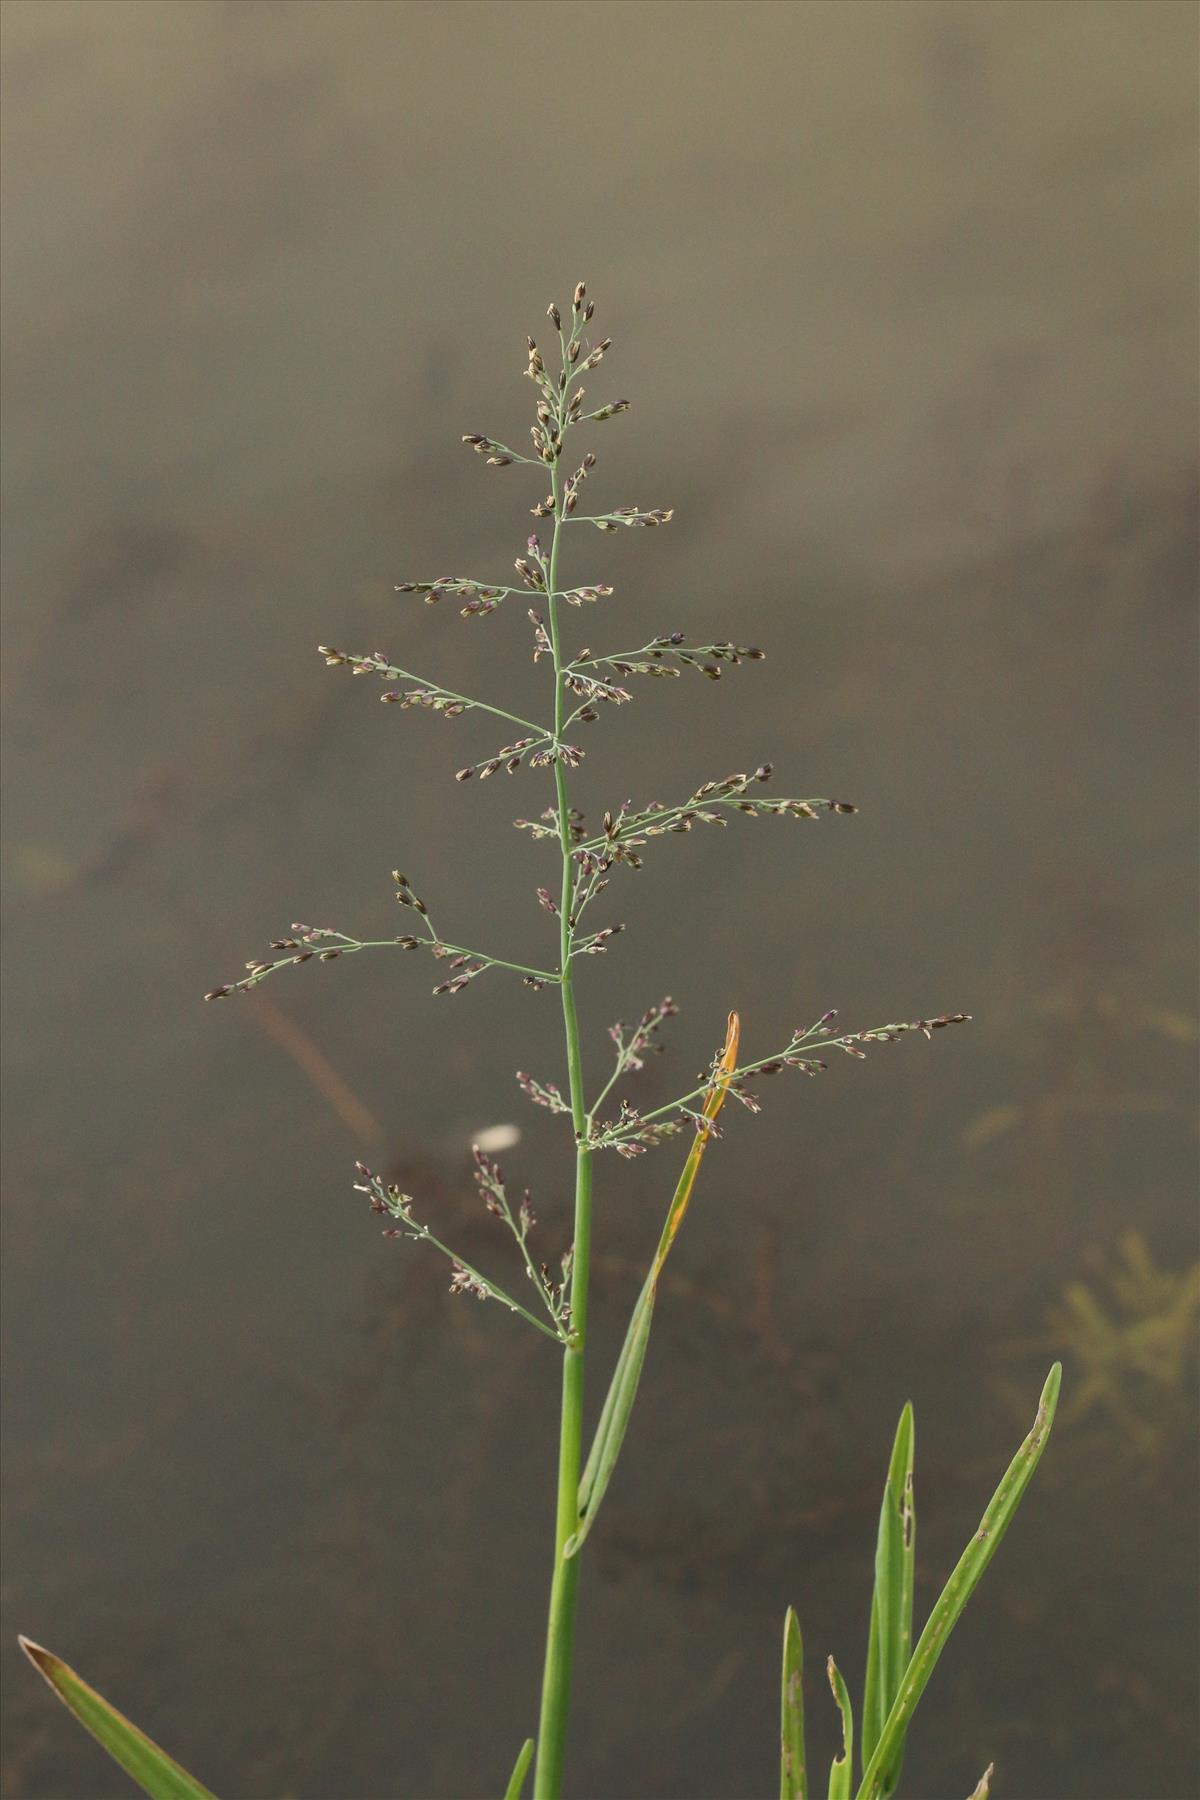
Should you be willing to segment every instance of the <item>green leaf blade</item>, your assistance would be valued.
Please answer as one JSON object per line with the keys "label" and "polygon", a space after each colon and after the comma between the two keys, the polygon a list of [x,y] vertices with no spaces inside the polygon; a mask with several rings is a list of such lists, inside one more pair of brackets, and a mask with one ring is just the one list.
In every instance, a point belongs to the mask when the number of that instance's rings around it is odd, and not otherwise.
{"label": "green leaf blade", "polygon": [[526,1740],[520,1751],[504,1794],[504,1800],[521,1800],[525,1779],[532,1761],[535,1747],[535,1740],[531,1738]]}
{"label": "green leaf blade", "polygon": [[656,1271],[652,1270],[636,1304],[602,1409],[595,1436],[579,1485],[579,1525],[564,1547],[564,1556],[575,1556],[588,1535],[609,1484],[620,1453],[639,1386],[647,1350],[657,1293]]}
{"label": "green leaf blade", "polygon": [[1055,1362],[1046,1380],[1033,1426],[1007,1470],[985,1512],[979,1528],[963,1554],[932,1611],[919,1640],[882,1733],[864,1772],[856,1800],[882,1800],[884,1773],[891,1765],[929,1678],[952,1631],[1007,1530],[1043,1454],[1053,1423],[1061,1384],[1062,1364]]}
{"label": "green leaf blade", "polygon": [[[883,1494],[877,1542],[862,1725],[862,1764],[866,1770],[897,1695],[911,1655],[915,1544],[915,1510],[913,1480],[915,1449],[915,1421],[910,1402],[903,1408],[898,1425]],[[898,1784],[903,1754],[903,1735],[884,1775],[881,1793],[885,1800]]]}
{"label": "green leaf blade", "polygon": [[780,1800],[807,1800],[807,1780],[802,1679],[803,1673],[803,1643],[795,1609],[789,1607],[785,1616],[781,1684],[781,1753]]}
{"label": "green leaf blade", "polygon": [[31,1663],[66,1707],[152,1800],[216,1800],[215,1796],[56,1656],[22,1636],[19,1643]]}
{"label": "green leaf blade", "polygon": [[610,1481],[623,1442],[641,1378],[661,1273],[689,1206],[699,1168],[712,1133],[708,1128],[716,1118],[725,1099],[727,1079],[736,1066],[741,1025],[737,1013],[730,1013],[721,1060],[706,1099],[699,1128],[673,1196],[656,1253],[635,1307],[602,1410],[596,1434],[579,1484],[577,1529],[564,1546],[564,1557],[577,1555],[591,1528]]}
{"label": "green leaf blade", "polygon": [[828,1788],[828,1800],[850,1800],[853,1773],[854,1731],[852,1707],[844,1680],[832,1656],[827,1659],[827,1676],[840,1715],[842,1732],[842,1754],[835,1758],[831,1766]]}

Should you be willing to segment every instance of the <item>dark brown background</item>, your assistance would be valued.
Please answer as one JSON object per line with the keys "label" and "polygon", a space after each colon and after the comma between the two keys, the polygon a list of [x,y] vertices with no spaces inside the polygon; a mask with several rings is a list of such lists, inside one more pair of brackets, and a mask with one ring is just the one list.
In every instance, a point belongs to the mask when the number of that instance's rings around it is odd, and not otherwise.
{"label": "dark brown background", "polygon": [[[832,1649],[858,1691],[878,1493],[897,1409],[911,1395],[918,1413],[919,1607],[928,1606],[1028,1420],[1051,1355],[1065,1357],[1064,1415],[1034,1489],[931,1686],[910,1745],[909,1800],[960,1800],[993,1757],[1000,1800],[1183,1800],[1195,1791],[1193,701],[1196,10],[1177,4],[117,4],[11,0],[4,13],[8,896],[6,1623],[60,1650],[230,1800],[494,1795],[534,1717],[547,1572],[557,1368],[550,1348],[496,1310],[450,1299],[431,1256],[381,1240],[347,1180],[356,1153],[392,1167],[457,1241],[492,1255],[467,1174],[471,1133],[510,1120],[525,1133],[505,1164],[535,1191],[548,1251],[566,1229],[566,1146],[514,1089],[513,1067],[559,1076],[556,1007],[493,974],[453,1002],[429,1000],[429,966],[387,953],[277,979],[256,1003],[198,1004],[295,917],[375,935],[395,928],[388,870],[402,864],[452,933],[528,958],[551,952],[533,890],[553,865],[509,823],[546,802],[536,778],[457,789],[450,771],[497,742],[489,727],[396,713],[313,655],[318,640],[383,648],[422,672],[531,703],[537,681],[519,608],[479,623],[396,599],[393,582],[457,567],[494,576],[522,545],[533,489],[521,470],[491,476],[459,447],[462,431],[524,435],[523,337],[583,274],[615,343],[597,391],[636,401],[598,440],[597,498],[677,507],[670,530],[587,541],[575,571],[608,575],[616,597],[577,627],[595,647],[677,627],[765,644],[770,659],[720,683],[653,684],[591,737],[582,802],[674,793],[770,756],[783,792],[853,797],[859,818],[670,839],[610,893],[630,932],[581,983],[592,1083],[606,1062],[605,1025],[670,991],[684,1008],[641,1092],[666,1099],[705,1061],[731,1004],[761,1053],[832,1004],[853,1024],[963,1007],[971,1028],[773,1089],[712,1155],[673,1268],[631,1440],[585,1571],[572,1795],[759,1800],[773,1790],[778,1628],[791,1600],[808,1640],[813,1763],[834,1748],[819,1668]],[[609,1360],[675,1175],[671,1151],[600,1170],[596,1378]],[[125,1789],[7,1649],[6,1796],[108,1796]]]}

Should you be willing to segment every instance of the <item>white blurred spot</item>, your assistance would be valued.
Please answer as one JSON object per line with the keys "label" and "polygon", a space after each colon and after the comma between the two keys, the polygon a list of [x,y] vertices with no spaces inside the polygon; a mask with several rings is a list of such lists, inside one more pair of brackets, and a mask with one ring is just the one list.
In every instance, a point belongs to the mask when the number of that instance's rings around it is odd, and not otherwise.
{"label": "white blurred spot", "polygon": [[509,1149],[520,1141],[522,1134],[520,1128],[514,1124],[507,1123],[492,1126],[475,1134],[472,1141],[481,1150],[487,1153],[495,1153]]}

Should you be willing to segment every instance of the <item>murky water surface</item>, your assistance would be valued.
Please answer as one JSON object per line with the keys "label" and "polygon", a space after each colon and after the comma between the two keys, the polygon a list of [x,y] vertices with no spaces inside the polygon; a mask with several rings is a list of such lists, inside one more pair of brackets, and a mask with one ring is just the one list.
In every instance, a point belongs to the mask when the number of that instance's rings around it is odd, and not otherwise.
{"label": "murky water surface", "polygon": [[[528,529],[529,480],[464,456],[462,431],[524,436],[523,334],[585,274],[615,345],[594,393],[637,403],[598,439],[597,499],[677,507],[670,531],[572,539],[572,575],[612,580],[615,598],[569,628],[598,649],[676,628],[766,645],[770,658],[720,682],[651,683],[589,739],[579,804],[672,795],[769,756],[782,792],[856,799],[859,817],[668,838],[606,897],[630,932],[581,973],[591,1083],[607,1068],[606,1025],[671,992],[683,1009],[640,1094],[658,1104],[690,1082],[735,1004],[760,1054],[830,1005],[855,1025],[962,1007],[974,1025],[767,1090],[764,1116],[729,1121],[675,1256],[632,1438],[585,1573],[572,1794],[714,1800],[772,1791],[779,1622],[797,1605],[816,1674],[828,1649],[859,1685],[879,1487],[896,1412],[911,1395],[918,1415],[919,1606],[930,1603],[1028,1421],[1050,1357],[1065,1359],[1064,1415],[1035,1487],[931,1687],[907,1763],[910,1800],[959,1800],[993,1757],[1004,1800],[1181,1800],[1195,1792],[1193,701],[1196,15],[1190,5],[939,5],[9,4],[6,33],[7,1110],[7,1509],[4,1644],[21,1628],[63,1652],[226,1796],[347,1800],[494,1794],[535,1716],[557,1406],[554,1353],[496,1309],[450,1299],[430,1253],[382,1241],[347,1179],[355,1154],[389,1167],[467,1252],[504,1261],[472,1194],[467,1146],[481,1126],[520,1125],[508,1171],[533,1189],[547,1255],[565,1241],[568,1168],[555,1120],[526,1106],[511,1070],[560,1079],[556,1005],[494,974],[435,1004],[425,964],[389,952],[279,977],[255,1000],[204,1009],[198,998],[297,917],[376,937],[395,929],[389,869],[403,865],[449,934],[533,962],[553,953],[533,892],[553,863],[509,823],[547,803],[538,777],[456,788],[450,773],[499,741],[489,726],[397,712],[312,654],[317,641],[372,648],[524,712],[541,702],[520,607],[479,622],[396,599],[393,582],[456,567],[500,579]],[[678,1161],[672,1149],[599,1172],[596,1377],[612,1356]],[[6,1797],[118,1795],[123,1786],[8,1651]],[[834,1748],[816,1676],[809,1696],[815,1764]]]}

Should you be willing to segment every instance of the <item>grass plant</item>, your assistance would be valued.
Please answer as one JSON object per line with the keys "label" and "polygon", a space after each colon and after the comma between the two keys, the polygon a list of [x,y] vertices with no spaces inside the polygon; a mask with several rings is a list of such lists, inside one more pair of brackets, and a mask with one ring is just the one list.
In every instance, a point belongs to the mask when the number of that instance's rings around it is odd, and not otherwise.
{"label": "grass plant", "polygon": [[[629,408],[624,398],[589,405],[585,387],[611,348],[593,329],[594,306],[581,282],[564,312],[551,304],[548,350],[529,339],[526,372],[536,396],[530,446],[520,451],[479,433],[464,440],[491,468],[533,470],[538,482],[515,582],[456,575],[401,582],[397,591],[434,605],[449,598],[468,621],[522,610],[534,664],[545,664],[547,693],[543,716],[532,720],[402,667],[382,652],[320,648],[327,664],[384,682],[383,703],[454,718],[473,711],[495,718],[507,739],[490,756],[457,769],[458,782],[522,773],[550,783],[549,806],[516,824],[557,865],[535,896],[553,921],[554,952],[542,967],[525,964],[443,934],[408,875],[393,870],[393,892],[407,929],[359,939],[337,928],[296,923],[210,1000],[249,992],[284,968],[387,949],[428,954],[437,966],[433,995],[452,998],[490,972],[537,990],[556,990],[562,1021],[565,1085],[517,1073],[525,1097],[561,1118],[574,1166],[574,1231],[551,1263],[532,1249],[536,1220],[528,1192],[516,1197],[495,1157],[476,1146],[473,1169],[483,1205],[515,1242],[526,1284],[519,1297],[434,1234],[416,1199],[361,1161],[355,1185],[384,1224],[384,1236],[426,1244],[448,1261],[450,1291],[494,1302],[553,1342],[563,1369],[547,1626],[537,1733],[520,1750],[506,1793],[517,1800],[533,1765],[533,1800],[557,1800],[563,1791],[581,1557],[615,1471],[645,1363],[663,1267],[689,1209],[701,1165],[727,1100],[757,1113],[762,1082],[788,1071],[810,1079],[827,1070],[834,1053],[854,1059],[907,1036],[931,1037],[968,1016],[948,1013],[844,1031],[828,1010],[765,1055],[743,1056],[739,1016],[731,1014],[710,1064],[672,1102],[642,1110],[623,1090],[660,1044],[662,1028],[678,1009],[669,997],[647,1008],[635,1024],[610,1026],[610,1067],[598,1085],[586,1082],[577,987],[585,959],[607,954],[623,923],[597,923],[594,909],[613,879],[640,868],[655,839],[750,816],[812,822],[857,811],[842,799],[776,796],[771,765],[705,779],[683,800],[616,804],[591,825],[571,801],[571,777],[584,757],[583,730],[632,701],[635,690],[656,679],[716,679],[763,656],[753,645],[696,642],[679,629],[651,637],[635,649],[595,652],[567,641],[567,624],[580,609],[600,607],[613,590],[590,565],[597,537],[668,524],[672,510],[632,506],[586,511],[597,455],[574,445]],[[859,1718],[860,1800],[885,1800],[895,1788],[911,1714],[958,1615],[998,1543],[1044,1447],[1058,1386],[1053,1371],[1034,1427],[913,1651],[913,1421],[910,1407],[902,1415],[885,1487],[871,1613],[866,1688]],[[585,1457],[584,1426],[595,1171],[677,1139],[687,1145],[683,1166]],[[27,1644],[27,1652],[58,1694],[148,1793],[161,1798],[206,1793],[50,1653]],[[784,1644],[781,1795],[806,1800],[801,1641],[795,1614],[788,1611]],[[855,1752],[854,1716],[846,1685],[831,1659],[827,1670],[844,1742],[829,1777],[829,1800],[850,1800]]]}

